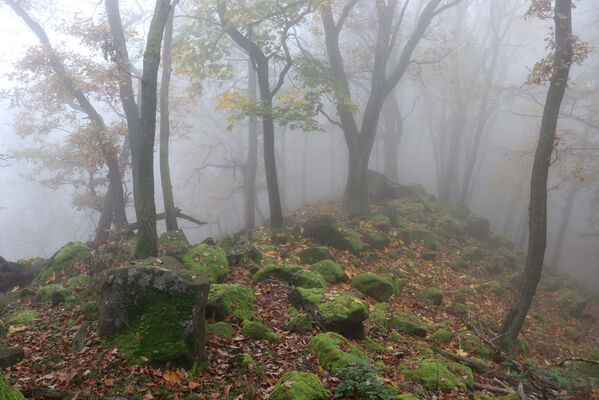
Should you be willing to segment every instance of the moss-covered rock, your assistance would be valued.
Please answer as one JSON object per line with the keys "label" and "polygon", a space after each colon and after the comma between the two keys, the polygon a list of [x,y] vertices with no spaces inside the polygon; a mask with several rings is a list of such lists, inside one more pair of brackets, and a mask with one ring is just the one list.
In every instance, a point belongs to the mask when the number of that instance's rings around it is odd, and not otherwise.
{"label": "moss-covered rock", "polygon": [[303,234],[307,237],[317,242],[334,247],[341,250],[348,250],[353,253],[356,254],[363,250],[364,246],[358,234],[352,229],[338,222],[336,218],[330,215],[318,215],[312,217],[306,221]]}
{"label": "moss-covered rock", "polygon": [[370,229],[362,229],[362,234],[364,241],[369,244],[372,248],[381,250],[385,248],[389,243],[390,239],[385,233]]}
{"label": "moss-covered rock", "polygon": [[488,237],[489,233],[490,224],[488,220],[482,216],[477,214],[474,214],[467,218],[466,229],[467,233],[473,236],[481,239],[485,239]]}
{"label": "moss-covered rock", "polygon": [[2,372],[0,375],[0,399],[5,400],[25,400],[25,398],[18,390],[11,386]]}
{"label": "moss-covered rock", "polygon": [[399,237],[403,242],[408,243],[414,243],[412,242],[422,243],[427,249],[432,250],[440,250],[440,243],[438,237],[434,233],[422,226],[414,228],[405,229],[399,230]]}
{"label": "moss-covered rock", "polygon": [[286,283],[291,284],[297,275],[303,271],[303,267],[294,264],[280,265],[270,264],[265,266],[253,275],[252,278],[255,282],[261,282],[268,279],[274,279],[279,280]]}
{"label": "moss-covered rock", "polygon": [[439,252],[435,251],[423,251],[421,255],[421,257],[424,261],[425,260],[433,261],[437,259],[439,255]]}
{"label": "moss-covered rock", "polygon": [[275,343],[281,342],[279,336],[270,328],[258,322],[246,320],[242,325],[242,334],[248,338],[258,340],[266,340]]}
{"label": "moss-covered rock", "polygon": [[399,372],[407,378],[418,382],[430,390],[437,390],[448,391],[452,390],[456,387],[472,387],[473,383],[473,378],[472,371],[467,367],[457,363],[453,363],[441,358],[427,358],[422,360],[404,364],[399,367]]}
{"label": "moss-covered rock", "polygon": [[363,321],[368,318],[368,308],[365,302],[347,293],[326,293],[322,290],[316,289],[310,289],[296,288],[290,292],[289,297],[293,306],[311,312],[319,323],[327,330],[340,333],[349,338],[355,338],[362,339],[364,335]]}
{"label": "moss-covered rock", "polygon": [[332,256],[327,246],[322,246],[320,247],[314,247],[305,249],[299,252],[297,255],[302,263],[311,265],[319,262],[323,260],[332,260]]}
{"label": "moss-covered rock", "polygon": [[100,316],[98,326],[99,335],[106,341],[108,346],[116,347],[134,362],[141,362],[147,359],[151,364],[162,365],[169,361],[182,366],[189,366],[207,361],[207,355],[204,348],[206,337],[205,308],[209,290],[209,280],[203,276],[199,277],[157,266],[129,266],[131,267],[110,270],[105,273],[102,279]]}
{"label": "moss-covered rock", "polygon": [[8,317],[7,322],[11,325],[32,325],[37,322],[40,318],[38,312],[34,310],[24,310],[19,312]]}
{"label": "moss-covered rock", "polygon": [[303,313],[299,312],[296,308],[290,306],[288,313],[290,319],[288,323],[286,328],[290,331],[302,334],[311,331],[313,327],[314,320],[311,314],[307,313]]}
{"label": "moss-covered rock", "polygon": [[296,275],[292,281],[292,284],[297,287],[308,288],[326,288],[327,286],[326,282],[322,276],[318,272],[310,271],[303,271]]}
{"label": "moss-covered rock", "polygon": [[463,253],[463,258],[468,261],[472,261],[477,262],[481,261],[485,258],[487,254],[483,248],[475,246],[467,246]]}
{"label": "moss-covered rock", "polygon": [[354,276],[351,281],[352,286],[359,290],[361,292],[373,298],[378,301],[387,301],[393,293],[393,284],[386,279],[371,272],[367,272],[365,273]]}
{"label": "moss-covered rock", "polygon": [[439,288],[435,286],[431,286],[431,287],[426,288],[421,291],[421,296],[426,299],[426,300],[429,304],[438,306],[442,304],[443,298],[443,294]]}
{"label": "moss-covered rock", "polygon": [[333,371],[339,368],[343,368],[354,362],[359,358],[367,358],[363,350],[358,346],[354,344],[338,333],[330,332],[319,334],[313,337],[308,344],[309,349],[316,354],[322,366]]}
{"label": "moss-covered rock", "polygon": [[371,314],[369,319],[372,324],[371,331],[378,332],[385,334],[389,333],[388,332],[388,323],[387,316],[389,312],[390,308],[389,304],[385,302],[375,304],[374,310]]}
{"label": "moss-covered rock", "polygon": [[55,278],[51,280],[58,280],[61,276],[65,276],[67,279],[71,277],[79,274],[79,270],[73,266],[80,261],[87,261],[91,256],[91,249],[83,243],[75,242],[69,242],[51,257],[42,267],[38,275],[34,278],[32,283],[35,285],[45,284],[48,279]]}
{"label": "moss-covered rock", "polygon": [[207,335],[208,337],[212,336],[216,336],[220,338],[230,340],[235,332],[235,329],[231,325],[223,321],[219,321],[214,323],[207,325]]}
{"label": "moss-covered rock", "polygon": [[411,205],[400,208],[398,210],[399,215],[403,217],[412,222],[420,223],[424,221],[424,213],[426,209],[423,204],[418,204],[414,205]]}
{"label": "moss-covered rock", "polygon": [[429,339],[433,341],[434,342],[445,344],[449,343],[451,340],[451,334],[448,330],[444,329],[439,329],[429,336]]}
{"label": "moss-covered rock", "polygon": [[305,372],[288,372],[283,375],[276,384],[274,389],[268,399],[273,400],[329,400],[332,394],[324,388],[317,375]]}
{"label": "moss-covered rock", "polygon": [[208,277],[212,283],[222,283],[228,274],[229,272],[229,265],[224,251],[219,247],[206,244],[198,244],[190,249],[185,255],[183,259],[184,265],[191,270],[200,272]]}
{"label": "moss-covered rock", "polygon": [[444,216],[439,219],[439,227],[441,235],[451,239],[457,238],[465,233],[465,224],[461,221],[457,220],[450,216]]}
{"label": "moss-covered rock", "polygon": [[391,325],[393,329],[397,329],[409,335],[424,338],[427,334],[427,330],[425,325],[420,319],[415,316],[403,313],[399,313],[391,318]]}
{"label": "moss-covered rock", "polygon": [[454,203],[447,208],[447,210],[452,217],[457,219],[460,220],[467,220],[470,213],[470,211],[467,206],[466,206],[462,203]]}
{"label": "moss-covered rock", "polygon": [[391,219],[386,215],[382,213],[377,213],[368,218],[368,222],[376,229],[384,232],[388,232],[391,227]]}
{"label": "moss-covered rock", "polygon": [[330,260],[322,260],[310,266],[310,269],[318,273],[323,277],[326,282],[331,283],[335,283],[348,280],[346,275],[342,266]]}
{"label": "moss-covered rock", "polygon": [[217,320],[223,320],[230,316],[237,321],[250,320],[254,319],[253,304],[255,300],[253,289],[247,286],[232,284],[213,284],[210,288],[210,293],[208,298],[208,302],[206,306],[206,317],[213,317]]}
{"label": "moss-covered rock", "polygon": [[183,231],[181,230],[174,230],[165,232],[160,236],[159,241],[160,251],[164,253],[164,255],[173,257],[182,262],[184,257],[190,249],[191,247]]}

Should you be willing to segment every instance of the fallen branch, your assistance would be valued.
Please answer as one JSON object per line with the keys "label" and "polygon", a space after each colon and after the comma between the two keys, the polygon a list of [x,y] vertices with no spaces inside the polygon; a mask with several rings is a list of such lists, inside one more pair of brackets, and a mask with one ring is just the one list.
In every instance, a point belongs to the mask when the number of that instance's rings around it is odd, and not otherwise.
{"label": "fallen branch", "polygon": [[526,395],[524,391],[523,385],[520,381],[520,383],[517,388],[517,391],[520,398],[520,400],[527,400],[527,399]]}
{"label": "fallen branch", "polygon": [[42,388],[44,389],[24,390],[20,390],[23,395],[27,398],[34,398],[52,400],[58,400],[67,399],[73,397],[73,393],[67,390],[62,389],[58,389]]}
{"label": "fallen branch", "polygon": [[599,361],[588,359],[578,357],[575,357],[571,358],[567,358],[557,363],[557,366],[562,366],[565,362],[572,361],[576,361],[589,363],[597,365],[599,365]]}
{"label": "fallen branch", "polygon": [[476,382],[473,383],[474,388],[482,390],[486,390],[497,393],[508,394],[515,394],[516,392],[515,390],[503,388],[501,387],[483,384]]}

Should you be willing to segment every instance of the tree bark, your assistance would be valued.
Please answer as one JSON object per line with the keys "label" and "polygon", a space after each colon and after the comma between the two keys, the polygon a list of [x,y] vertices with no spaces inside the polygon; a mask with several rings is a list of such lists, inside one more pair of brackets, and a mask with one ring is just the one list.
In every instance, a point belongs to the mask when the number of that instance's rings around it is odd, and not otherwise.
{"label": "tree bark", "polygon": [[160,93],[160,163],[161,183],[163,196],[164,208],[166,215],[166,227],[167,231],[171,231],[179,229],[175,210],[175,205],[170,174],[169,157],[170,122],[169,115],[169,91],[171,75],[171,58],[174,10],[179,0],[174,0],[171,6],[164,32],[164,48],[162,74]]}
{"label": "tree bark", "polygon": [[[250,114],[248,128],[248,151],[245,174],[244,184],[245,206],[245,229],[253,229],[255,225],[256,193],[256,181],[258,158],[257,146],[258,144],[258,132],[257,117]],[[256,72],[251,57],[248,56],[248,94],[250,101],[254,104],[256,103],[257,91]],[[250,27],[249,35],[249,40],[252,40],[252,31]]]}
{"label": "tree bark", "polygon": [[399,180],[398,175],[398,148],[401,137],[403,133],[403,120],[398,102],[394,95],[390,95],[386,103],[387,109],[383,116],[385,123],[385,128],[383,137],[384,149],[384,174],[391,180],[396,182]]}
{"label": "tree bark", "polygon": [[550,265],[550,269],[556,270],[558,269],[561,257],[562,250],[563,248],[565,235],[575,201],[578,189],[575,185],[571,184],[568,191],[568,195],[564,209],[562,212],[560,224],[553,247],[553,253]]}
{"label": "tree bark", "polygon": [[141,129],[138,146],[132,146],[132,165],[137,177],[134,181],[134,191],[138,229],[138,238],[133,258],[143,258],[156,255],[158,250],[156,226],[156,211],[154,195],[153,154],[156,127],[157,79],[163,34],[170,8],[170,0],[156,0],[154,14],[149,28],[143,60],[142,90],[140,124]]}
{"label": "tree bark", "polygon": [[573,57],[571,0],[556,0],[554,14],[556,51],[550,85],[547,95],[542,118],[538,143],[532,168],[530,202],[529,207],[529,241],[527,258],[522,281],[514,300],[506,314],[499,333],[498,345],[509,353],[514,353],[517,338],[535,293],[537,285],[541,275],[546,245],[547,221],[547,181],[560,107],[567,85],[570,67]]}

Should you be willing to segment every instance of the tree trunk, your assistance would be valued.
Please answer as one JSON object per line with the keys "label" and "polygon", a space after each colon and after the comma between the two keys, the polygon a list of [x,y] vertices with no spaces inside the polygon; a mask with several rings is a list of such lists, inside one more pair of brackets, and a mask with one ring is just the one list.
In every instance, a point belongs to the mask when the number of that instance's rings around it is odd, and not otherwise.
{"label": "tree trunk", "polygon": [[[283,217],[277,175],[275,153],[275,146],[274,123],[271,115],[264,115],[262,119],[263,125],[263,137],[264,159],[270,214],[270,227],[275,230],[283,228]],[[272,105],[272,99],[262,99],[268,110]]]}
{"label": "tree trunk", "polygon": [[550,265],[551,269],[556,270],[558,269],[561,257],[564,241],[565,235],[569,221],[575,201],[578,190],[575,185],[571,184],[569,188],[568,195],[564,209],[562,213],[561,218],[560,224],[554,244],[553,248],[553,252],[552,259]]}
{"label": "tree trunk", "polygon": [[507,353],[515,353],[516,341],[535,293],[537,285],[541,275],[546,245],[547,221],[547,182],[559,111],[568,80],[569,71],[572,60],[572,27],[571,0],[556,0],[554,13],[556,50],[550,86],[548,91],[543,113],[539,137],[532,170],[529,212],[529,243],[526,263],[521,284],[513,302],[506,314],[499,335],[498,343]]}
{"label": "tree trunk", "polygon": [[357,145],[349,148],[348,171],[348,176],[342,206],[342,213],[348,217],[354,217],[366,214],[369,208],[369,204],[368,193],[366,189],[368,165],[371,148],[365,146]]}
{"label": "tree trunk", "polygon": [[[303,149],[301,163],[302,163],[301,168],[301,194],[302,204],[306,203],[308,197],[307,190],[308,163],[309,145],[309,137],[310,139],[309,133],[304,133],[303,142]],[[330,156],[332,157],[333,152]]]}
{"label": "tree trunk", "polygon": [[148,33],[146,46],[143,59],[142,91],[140,123],[141,133],[138,145],[132,147],[132,161],[133,169],[138,172],[134,175],[134,191],[138,229],[138,238],[133,257],[138,259],[156,255],[158,251],[156,225],[156,212],[154,194],[153,153],[156,125],[157,79],[163,33],[170,8],[170,0],[157,0],[153,16]]}
{"label": "tree trunk", "polygon": [[398,175],[398,147],[400,139],[403,133],[403,119],[401,115],[399,105],[394,95],[390,95],[387,101],[387,112],[384,114],[385,128],[383,139],[384,147],[384,173],[389,179],[397,182],[399,180]]}
{"label": "tree trunk", "polygon": [[169,158],[169,141],[170,131],[169,108],[169,90],[171,74],[171,53],[173,30],[173,22],[174,10],[179,0],[174,0],[169,13],[164,33],[164,47],[162,75],[160,91],[160,165],[161,181],[164,205],[164,209],[166,214],[166,227],[167,231],[171,231],[179,229],[178,227],[170,173]]}
{"label": "tree trunk", "polygon": [[[257,146],[258,140],[258,131],[257,118],[254,114],[249,117],[248,134],[248,151],[244,183],[245,207],[245,229],[253,229],[255,225],[256,193],[256,181],[258,158]],[[254,104],[256,103],[257,91],[256,72],[251,57],[248,56],[248,94],[250,101]],[[250,27],[249,38],[252,41],[252,33]]]}
{"label": "tree trunk", "polygon": [[459,161],[461,153],[461,141],[463,137],[464,129],[466,121],[466,106],[465,102],[461,102],[457,105],[456,116],[450,141],[449,152],[447,156],[447,163],[444,168],[442,178],[440,185],[441,190],[439,194],[439,200],[442,204],[447,205],[451,203],[456,192],[456,187],[460,182],[456,182],[459,170]]}

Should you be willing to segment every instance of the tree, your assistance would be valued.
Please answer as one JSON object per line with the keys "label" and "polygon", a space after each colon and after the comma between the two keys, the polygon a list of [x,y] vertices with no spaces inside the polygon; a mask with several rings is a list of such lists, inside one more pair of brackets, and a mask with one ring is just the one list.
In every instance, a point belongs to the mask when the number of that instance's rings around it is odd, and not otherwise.
{"label": "tree", "polygon": [[[512,303],[504,317],[497,342],[508,354],[515,351],[517,338],[535,293],[542,270],[546,245],[547,225],[547,185],[550,162],[553,150],[560,107],[566,89],[571,64],[574,60],[574,37],[572,33],[572,0],[555,0],[555,7],[552,14],[555,26],[554,53],[545,60],[552,60],[549,68],[538,63],[534,71],[548,71],[550,83],[544,107],[539,136],[531,175],[529,213],[529,241],[527,259],[520,286]],[[529,12],[547,19],[552,10],[551,0],[533,0]]]}
{"label": "tree", "polygon": [[[80,83],[75,80],[53,47],[44,29],[29,14],[25,9],[14,0],[4,0],[25,23],[40,41],[43,50],[41,54],[46,60],[48,66],[58,79],[60,87],[64,92],[66,99],[62,100],[74,110],[87,116],[91,122],[87,129],[101,153],[108,168],[107,176],[109,184],[96,234],[96,240],[105,240],[112,220],[117,228],[128,224],[125,212],[125,203],[122,180],[122,172],[119,165],[118,153],[113,141],[109,140],[110,135],[103,118],[84,92]],[[53,96],[58,99],[62,93],[58,93]]]}
{"label": "tree", "polygon": [[344,63],[344,59],[340,46],[340,34],[351,12],[360,0],[350,0],[340,11],[339,16],[336,21],[331,3],[323,3],[322,8],[322,19],[325,35],[325,42],[330,68],[330,73],[335,81],[336,90],[334,94],[337,112],[339,119],[337,123],[342,129],[349,152],[347,182],[343,202],[342,211],[345,216],[352,217],[368,213],[368,197],[365,188],[369,160],[377,130],[381,110],[386,99],[397,85],[410,65],[413,52],[424,35],[433,18],[445,10],[457,4],[459,0],[441,5],[442,0],[432,0],[428,2],[418,17],[415,27],[398,56],[398,62],[394,65],[390,65],[390,54],[397,43],[399,30],[410,2],[406,1],[400,11],[398,0],[376,1],[377,31],[368,90],[366,104],[362,114],[362,121],[358,125],[357,118],[358,111],[352,102],[352,98],[349,80]]}

